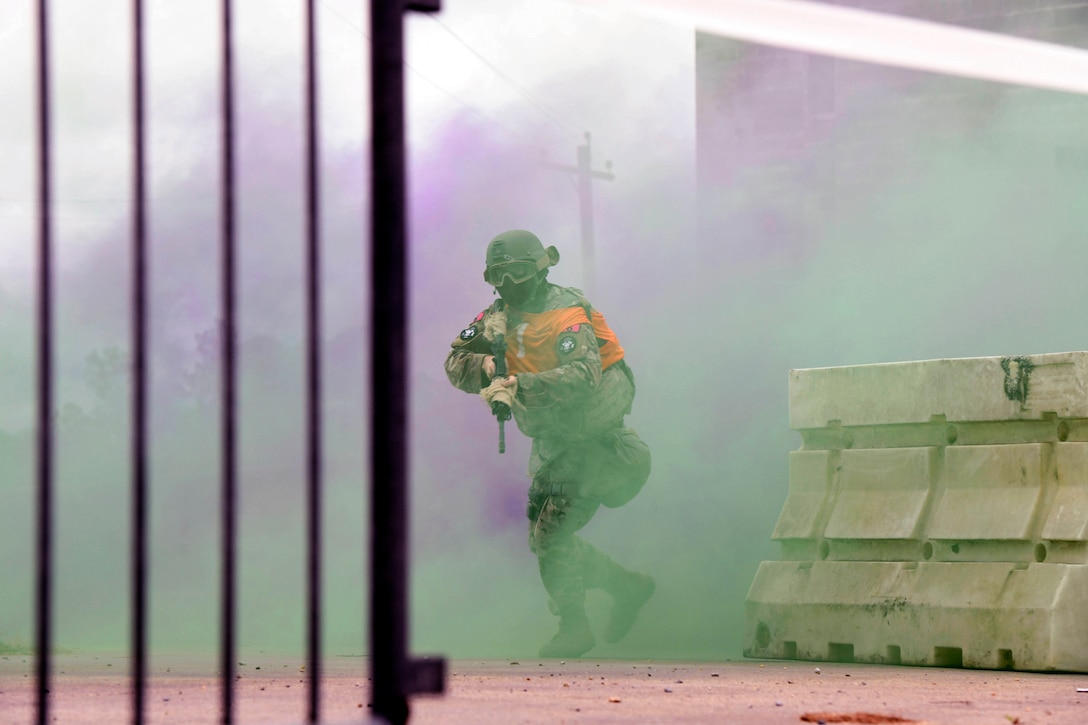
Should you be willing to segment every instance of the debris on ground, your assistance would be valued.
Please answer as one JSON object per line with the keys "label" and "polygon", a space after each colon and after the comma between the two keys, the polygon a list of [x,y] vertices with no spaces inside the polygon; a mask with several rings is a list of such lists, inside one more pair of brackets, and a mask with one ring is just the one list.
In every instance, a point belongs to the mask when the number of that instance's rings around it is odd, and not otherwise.
{"label": "debris on ground", "polygon": [[821,723],[855,723],[861,725],[886,725],[912,723],[918,722],[898,716],[866,712],[844,713],[831,713],[822,712],[818,713],[803,713],[800,718],[802,722]]}

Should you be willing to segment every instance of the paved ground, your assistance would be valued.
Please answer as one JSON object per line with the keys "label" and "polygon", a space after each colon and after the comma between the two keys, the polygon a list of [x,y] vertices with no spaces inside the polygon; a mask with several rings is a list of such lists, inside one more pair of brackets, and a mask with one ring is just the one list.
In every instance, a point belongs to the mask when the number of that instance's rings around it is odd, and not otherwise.
{"label": "paved ground", "polygon": [[[1078,693],[1077,688],[1088,688],[1088,676],[751,660],[715,663],[597,660],[545,661],[457,661],[451,662],[446,696],[413,698],[411,723],[749,723],[754,725],[796,723],[920,723],[958,725],[1059,725],[1088,723],[1088,693]],[[129,723],[128,661],[122,657],[64,655],[56,658],[51,707],[56,723]],[[151,664],[152,683],[147,697],[149,723],[216,723],[220,698],[213,660],[188,657],[156,657]],[[304,721],[308,680],[298,661],[271,657],[243,660],[238,669],[235,718],[238,723],[299,723]],[[322,694],[325,723],[363,722],[367,717],[368,685],[364,659],[336,657],[327,662]],[[31,657],[0,656],[0,724],[33,722],[34,687]]]}

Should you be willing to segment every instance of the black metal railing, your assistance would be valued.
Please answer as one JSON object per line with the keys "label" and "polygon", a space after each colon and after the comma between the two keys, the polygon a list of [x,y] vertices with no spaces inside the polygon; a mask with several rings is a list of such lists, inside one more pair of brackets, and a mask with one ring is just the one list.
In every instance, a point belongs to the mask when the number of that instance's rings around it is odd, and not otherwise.
{"label": "black metal railing", "polygon": [[221,453],[221,581],[220,668],[223,723],[233,722],[233,685],[235,678],[235,644],[236,594],[235,585],[237,501],[236,416],[236,318],[235,275],[236,251],[235,228],[234,142],[233,31],[232,1],[224,0],[221,5],[221,95],[221,212],[220,263],[221,281],[220,345],[221,365],[220,415]]}
{"label": "black metal railing", "polygon": [[[322,528],[321,467],[321,369],[320,340],[321,336],[320,279],[320,224],[318,155],[319,151],[316,43],[316,0],[307,0],[305,10],[305,61],[306,209],[305,313],[306,325],[306,396],[307,552],[308,583],[307,594],[307,658],[311,681],[319,684],[321,672],[321,575],[322,563],[321,532]],[[320,721],[320,687],[315,685],[309,688],[307,705],[309,722]]]}
{"label": "black metal railing", "polygon": [[148,392],[147,366],[148,332],[147,318],[148,274],[147,255],[145,98],[144,75],[145,59],[143,2],[136,0],[133,4],[133,64],[133,154],[132,187],[133,191],[131,337],[133,356],[131,408],[132,549],[132,631],[131,638],[132,660],[132,709],[135,722],[141,722],[145,708],[147,657],[147,599],[148,539],[147,515],[148,507],[148,438],[147,434]]}
{"label": "black metal railing", "polygon": [[[409,694],[443,691],[446,666],[441,658],[413,660],[407,656],[407,468],[408,327],[372,325],[372,331],[383,330],[382,339],[373,341],[371,407],[371,444],[370,639],[373,715],[395,724],[407,721]],[[36,531],[36,721],[42,725],[51,722],[50,689],[53,642],[54,400],[53,254],[49,2],[37,0],[37,92],[38,207]],[[133,723],[144,722],[147,684],[148,520],[148,305],[150,296],[148,268],[145,109],[145,20],[142,0],[132,0],[132,81],[133,109],[131,346],[133,350],[131,400],[131,670]],[[437,12],[439,0],[371,0],[372,125],[372,261],[370,281],[373,320],[407,319],[403,16],[406,10]],[[220,660],[222,722],[233,723],[235,670],[237,471],[237,334],[233,51],[232,2],[223,0],[221,8],[221,321],[220,398],[221,456],[221,599]],[[306,372],[305,395],[307,571],[306,630],[309,687],[306,716],[311,723],[320,721],[321,633],[321,483],[320,228],[315,0],[305,0],[305,127],[306,209],[305,276]]]}
{"label": "black metal railing", "polygon": [[37,352],[38,364],[36,385],[37,401],[37,446],[36,457],[37,477],[36,608],[35,637],[37,652],[36,668],[37,690],[37,722],[41,725],[49,722],[49,690],[52,638],[53,523],[54,455],[53,424],[53,309],[53,232],[50,215],[52,183],[51,173],[49,39],[47,2],[40,0],[37,9],[37,89],[38,205]]}
{"label": "black metal railing", "polygon": [[371,1],[371,120],[372,124],[371,169],[372,220],[371,311],[371,479],[371,535],[370,642],[374,712],[392,722],[404,722],[408,716],[407,694],[442,691],[445,661],[438,659],[410,660],[407,655],[407,634],[408,342],[408,325],[386,325],[387,319],[408,320],[407,241],[403,19],[405,9],[432,13],[440,8],[439,0]]}

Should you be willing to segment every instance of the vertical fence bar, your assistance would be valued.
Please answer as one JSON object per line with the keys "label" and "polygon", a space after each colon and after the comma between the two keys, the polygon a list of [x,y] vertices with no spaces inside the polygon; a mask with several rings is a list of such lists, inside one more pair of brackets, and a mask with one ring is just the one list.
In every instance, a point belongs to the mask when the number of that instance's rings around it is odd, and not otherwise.
{"label": "vertical fence bar", "polygon": [[37,489],[36,620],[35,624],[37,697],[36,714],[38,725],[45,725],[49,720],[49,697],[52,639],[52,588],[53,566],[52,535],[53,511],[53,394],[52,381],[53,367],[51,186],[48,19],[47,0],[38,0],[38,38],[38,139],[39,166],[38,211],[38,256],[37,443]]}
{"label": "vertical fence bar", "polygon": [[235,629],[236,493],[236,391],[235,228],[233,130],[234,120],[233,89],[232,26],[231,0],[222,0],[222,124],[221,152],[222,156],[221,265],[222,312],[221,333],[221,459],[222,570],[221,653],[222,722],[228,725],[233,722],[233,688],[235,668]]}
{"label": "vertical fence bar", "polygon": [[[410,660],[407,655],[408,625],[408,383],[409,344],[408,333],[406,175],[403,14],[407,10],[438,11],[439,0],[371,0],[371,250],[371,418],[369,422],[371,446],[370,637],[373,713],[395,725],[406,722],[409,712],[407,694],[444,690],[444,660]],[[389,325],[388,320],[400,320],[400,324]]]}
{"label": "vertical fence bar", "polygon": [[322,485],[321,456],[322,427],[321,422],[321,370],[320,244],[319,168],[318,155],[316,43],[315,32],[315,0],[306,0],[305,42],[307,205],[306,297],[307,341],[307,516],[308,554],[307,626],[309,682],[308,721],[316,724],[320,717],[321,633],[321,551],[321,489]]}
{"label": "vertical fence bar", "polygon": [[401,0],[371,0],[372,146],[371,194],[372,198],[371,327],[371,535],[370,642],[373,713],[396,725],[408,720],[407,698],[402,683],[402,666],[407,644],[406,608],[407,604],[407,393],[408,343],[406,322],[390,325],[386,321],[409,319],[406,288],[403,51],[403,9]]}
{"label": "vertical fence bar", "polygon": [[132,720],[137,725],[144,721],[146,672],[147,510],[147,315],[147,278],[145,180],[144,67],[143,0],[133,0],[133,215],[131,329],[133,356],[131,443],[132,511],[132,613],[131,652]]}

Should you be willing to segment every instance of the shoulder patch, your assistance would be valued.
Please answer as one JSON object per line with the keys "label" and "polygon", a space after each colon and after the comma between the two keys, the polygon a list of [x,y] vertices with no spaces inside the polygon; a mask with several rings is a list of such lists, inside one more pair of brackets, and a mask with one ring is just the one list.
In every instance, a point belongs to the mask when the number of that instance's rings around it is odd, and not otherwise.
{"label": "shoulder patch", "polygon": [[484,318],[486,311],[487,310],[483,311],[477,315],[473,322],[478,322]]}
{"label": "shoulder patch", "polygon": [[564,354],[568,354],[574,350],[576,346],[576,341],[574,337],[570,335],[566,335],[561,337],[558,344],[559,351]]}
{"label": "shoulder patch", "polygon": [[580,323],[572,325],[567,328],[566,328],[565,332],[578,332],[580,328]]}
{"label": "shoulder patch", "polygon": [[459,336],[461,340],[465,340],[466,341],[472,339],[477,333],[476,327],[470,326],[461,331]]}

